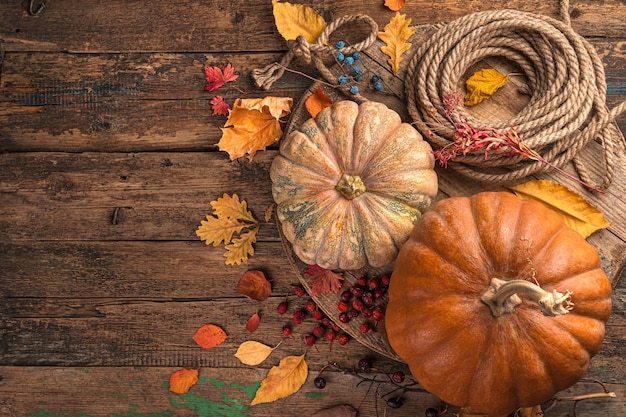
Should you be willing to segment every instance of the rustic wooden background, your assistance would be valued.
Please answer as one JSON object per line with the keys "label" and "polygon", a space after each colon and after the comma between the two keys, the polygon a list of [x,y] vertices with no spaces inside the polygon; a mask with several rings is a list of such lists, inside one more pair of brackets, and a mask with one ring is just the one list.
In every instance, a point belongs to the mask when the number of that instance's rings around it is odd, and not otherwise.
{"label": "rustic wooden background", "polygon": [[[221,248],[206,247],[194,233],[201,219],[212,211],[209,203],[225,193],[241,195],[258,219],[272,202],[268,170],[277,148],[258,153],[252,162],[231,160],[216,148],[225,118],[212,116],[209,101],[215,94],[205,92],[203,67],[232,64],[239,75],[236,85],[250,97],[273,95],[300,98],[311,84],[309,79],[289,72],[267,92],[255,88],[249,72],[280,59],[287,46],[274,27],[271,1],[227,0],[204,1],[180,0],[127,1],[49,0],[40,15],[29,15],[29,1],[0,1],[0,406],[0,416],[202,416],[301,416],[344,402],[358,408],[361,416],[416,416],[439,401],[430,394],[407,392],[403,408],[387,409],[381,396],[390,389],[329,368],[323,372],[329,384],[319,391],[311,381],[330,360],[349,370],[362,357],[372,357],[379,371],[369,375],[384,379],[384,371],[406,370],[404,365],[379,355],[355,341],[343,346],[321,343],[307,350],[301,339],[312,328],[312,319],[294,329],[294,338],[283,338],[280,328],[289,320],[275,313],[276,305],[288,295],[295,305],[292,287],[297,282],[274,223],[262,224],[254,255],[246,265],[225,267]],[[604,382],[618,397],[580,402],[575,409],[578,416],[621,416],[626,414],[626,370],[624,262],[626,243],[606,234],[611,249],[614,310],[602,351],[594,358],[588,376]],[[585,0],[571,2],[572,26],[597,48],[606,70],[609,106],[626,99],[626,2]],[[403,11],[417,24],[444,22],[474,11],[513,8],[558,17],[558,1],[437,1],[409,0]],[[307,352],[310,378],[297,394],[267,405],[249,406],[251,394],[270,368],[286,355]],[[368,13],[383,27],[394,13],[385,8],[382,0],[309,1],[298,2],[312,6],[328,21],[347,14]],[[266,302],[254,302],[239,295],[234,286],[247,269],[262,269],[273,282],[273,294]],[[243,366],[233,355],[240,342],[250,339],[281,346],[260,367]],[[181,367],[200,367],[201,382],[183,397],[167,392],[168,375]],[[217,349],[203,350],[190,339],[197,328],[206,323],[220,324],[232,337]],[[248,317],[257,310],[263,318],[259,330],[251,336],[243,328]],[[572,416],[572,403],[562,401],[547,414],[556,417]],[[595,383],[580,382],[563,395],[599,391]],[[230,102],[243,95],[239,90],[225,87],[216,92]],[[314,70],[300,63],[295,67],[316,77]],[[616,120],[622,131],[626,131],[626,115]],[[619,220],[625,211],[610,213]]]}

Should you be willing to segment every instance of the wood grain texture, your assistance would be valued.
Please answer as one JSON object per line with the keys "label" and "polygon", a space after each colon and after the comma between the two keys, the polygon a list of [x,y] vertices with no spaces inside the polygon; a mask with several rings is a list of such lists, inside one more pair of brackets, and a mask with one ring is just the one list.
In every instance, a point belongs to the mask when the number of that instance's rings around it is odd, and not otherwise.
{"label": "wood grain texture", "polygon": [[[299,279],[285,252],[276,223],[263,221],[264,210],[273,202],[268,169],[278,150],[277,143],[256,154],[253,161],[232,161],[217,147],[226,118],[211,115],[210,99],[219,94],[229,103],[240,97],[289,96],[296,102],[309,92],[318,70],[299,59],[291,67],[308,75],[288,72],[266,92],[255,86],[250,72],[280,59],[288,47],[274,25],[271,1],[223,0],[212,1],[156,0],[149,2],[69,0],[49,0],[41,15],[29,16],[28,1],[0,2],[0,313],[0,416],[105,417],[303,416],[343,402],[358,408],[360,416],[412,417],[440,404],[436,397],[422,392],[404,392],[404,406],[396,410],[384,406],[392,386],[368,382],[326,366],[332,360],[348,371],[363,357],[371,357],[378,369],[367,377],[387,382],[386,372],[406,371],[406,366],[352,340],[345,347],[323,341],[308,349],[302,340],[316,324],[310,316],[301,326],[292,324],[291,314],[308,300],[292,293]],[[626,165],[620,163],[616,180],[606,195],[591,197],[612,225],[589,238],[614,286],[613,309],[602,350],[593,358],[588,376],[604,381],[617,397],[580,402],[575,409],[579,417],[623,416],[626,393],[625,343]],[[607,79],[607,102],[610,107],[626,99],[626,7],[621,0],[572,0],[571,25],[591,42],[602,59]],[[201,221],[211,210],[210,202],[226,193],[237,193],[262,223],[254,253],[247,264],[226,267],[222,247],[205,246],[194,233]],[[452,20],[468,13],[509,7],[558,18],[558,1],[439,1],[413,0],[401,10],[419,27]],[[250,396],[271,367],[285,355],[306,353],[311,372],[300,392],[270,404],[250,407]],[[302,0],[329,21],[348,14],[367,13],[382,28],[394,14],[378,0],[355,1]],[[262,269],[272,284],[272,296],[261,303],[248,299],[235,291],[238,280],[247,269]],[[459,179],[452,170],[438,168],[441,191],[437,198],[471,194],[495,187]],[[243,366],[234,356],[238,344],[247,339],[280,346],[258,367]],[[185,396],[168,392],[168,376],[181,367],[198,367],[202,380]],[[214,350],[203,350],[191,339],[196,329],[207,322],[222,326],[231,337]],[[239,80],[212,92],[205,91],[204,66],[221,66],[233,64]],[[403,99],[403,72],[385,80],[384,101],[399,107]],[[365,52],[375,71],[387,71],[383,53],[376,49]],[[599,385],[582,381],[560,395],[598,392]],[[363,27],[340,27],[333,37],[358,40]],[[547,417],[572,416],[572,402],[559,402]],[[255,311],[261,315],[261,325],[253,335],[244,331],[245,322]],[[590,196],[572,181],[551,173],[548,177]],[[322,391],[314,387],[313,380],[321,370],[329,383]],[[280,316],[275,307],[286,298],[291,305],[287,314]],[[281,327],[289,323],[293,328],[292,337],[283,337]],[[493,98],[508,108],[512,94]],[[599,171],[602,161],[588,157],[591,169]],[[626,115],[616,119],[621,130],[626,131]],[[303,117],[301,112],[291,119],[292,125]]]}

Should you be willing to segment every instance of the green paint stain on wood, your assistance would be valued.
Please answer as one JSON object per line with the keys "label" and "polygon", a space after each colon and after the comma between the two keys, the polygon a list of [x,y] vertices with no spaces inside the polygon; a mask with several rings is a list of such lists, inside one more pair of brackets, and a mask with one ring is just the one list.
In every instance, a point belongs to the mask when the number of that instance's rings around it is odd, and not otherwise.
{"label": "green paint stain on wood", "polygon": [[245,393],[248,397],[249,398],[251,399],[255,397],[256,393],[260,386],[260,382],[259,382],[252,385],[248,386],[241,385],[234,383],[230,385],[230,387],[238,389]]}
{"label": "green paint stain on wood", "polygon": [[[138,404],[131,404],[128,411],[120,413],[110,414],[109,417],[174,417],[174,412],[170,410],[167,410],[155,412],[140,412]],[[43,410],[36,413],[29,414],[30,417],[93,417],[93,416],[84,412],[77,414],[69,413],[65,411],[57,412],[52,412]]]}
{"label": "green paint stain on wood", "polygon": [[305,394],[307,395],[306,396],[310,398],[320,398],[324,397],[328,395],[328,393],[322,392],[309,392]]}
{"label": "green paint stain on wood", "polygon": [[197,396],[189,392],[185,394],[177,396],[182,401],[180,402],[170,396],[170,404],[174,407],[182,407],[187,408],[196,412],[198,417],[248,417],[248,415],[243,412],[249,409],[249,407],[238,400],[229,398],[225,393],[223,397],[224,402],[217,402],[211,401],[203,397]]}

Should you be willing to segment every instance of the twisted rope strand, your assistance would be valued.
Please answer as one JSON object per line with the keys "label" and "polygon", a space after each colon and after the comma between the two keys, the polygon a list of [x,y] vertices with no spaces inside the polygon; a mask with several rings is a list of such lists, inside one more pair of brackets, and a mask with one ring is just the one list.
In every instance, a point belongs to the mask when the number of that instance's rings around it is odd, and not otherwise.
{"label": "twisted rope strand", "polygon": [[531,95],[529,103],[516,115],[509,120],[492,124],[492,128],[504,131],[513,127],[522,139],[548,163],[509,156],[506,151],[491,152],[488,160],[483,154],[469,153],[455,158],[454,168],[464,175],[486,182],[511,183],[550,169],[550,164],[559,167],[572,160],[581,180],[589,184],[594,183],[586,166],[581,161],[580,152],[591,140],[600,139],[604,154],[604,172],[602,182],[597,188],[606,189],[610,184],[614,175],[616,148],[624,145],[624,137],[615,124],[614,119],[626,110],[626,101],[611,110],[606,106],[606,84],[603,65],[592,45],[570,27],[568,1],[564,0],[560,2],[563,21],[526,12],[511,10],[486,11],[467,15],[439,27],[434,34],[421,45],[408,63],[405,90],[408,110],[417,127],[437,149],[454,143],[455,121],[464,119],[477,128],[488,125],[459,107],[455,116],[446,111],[443,101],[446,94],[456,92],[458,82],[473,64],[487,57],[503,57],[519,66],[528,80],[527,88]]}

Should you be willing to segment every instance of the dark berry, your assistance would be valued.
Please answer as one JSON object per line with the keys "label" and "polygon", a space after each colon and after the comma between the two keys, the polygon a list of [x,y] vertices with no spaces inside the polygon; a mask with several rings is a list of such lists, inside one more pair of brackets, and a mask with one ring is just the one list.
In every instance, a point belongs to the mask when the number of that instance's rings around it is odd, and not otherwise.
{"label": "dark berry", "polygon": [[321,321],[323,318],[323,313],[319,310],[317,310],[313,312],[313,318],[316,320]]}
{"label": "dark berry", "polygon": [[352,308],[358,311],[361,311],[364,305],[364,301],[360,298],[355,298],[352,302]]}
{"label": "dark berry", "polygon": [[314,379],[314,385],[319,389],[323,389],[326,385],[326,381],[323,377],[319,376]]}
{"label": "dark berry", "polygon": [[372,310],[371,308],[366,306],[362,308],[361,313],[365,318],[369,318],[372,317]]}
{"label": "dark berry", "polygon": [[401,407],[403,404],[403,402],[401,398],[392,398],[387,401],[387,405],[388,407],[396,409]]}
{"label": "dark berry", "polygon": [[392,381],[399,384],[403,382],[405,378],[405,374],[404,373],[400,371],[397,371],[392,374]]}
{"label": "dark berry", "polygon": [[361,358],[358,363],[358,368],[364,372],[370,372],[372,368],[373,365],[371,359],[367,358]]}
{"label": "dark berry", "polygon": [[338,332],[342,329],[336,324],[334,322],[332,327],[335,332]]}
{"label": "dark berry", "polygon": [[294,286],[294,292],[297,297],[301,297],[305,295],[306,293],[305,289],[300,285],[296,285],[298,286]]}
{"label": "dark berry", "polygon": [[351,297],[352,299],[352,294],[350,290],[345,290],[341,293],[340,298],[340,300],[346,302],[350,301]]}
{"label": "dark berry", "polygon": [[331,319],[327,317],[323,317],[320,321],[321,323],[324,327],[328,327],[332,325]]}
{"label": "dark berry", "polygon": [[323,337],[325,333],[325,329],[321,326],[315,326],[312,331],[314,336],[318,338],[319,338]]}
{"label": "dark berry", "polygon": [[438,415],[438,411],[434,408],[430,407],[425,410],[425,416],[428,417],[437,417]]}
{"label": "dark berry", "polygon": [[351,291],[353,295],[359,297],[363,295],[365,291],[365,287],[360,285],[353,285],[355,286],[351,287]]}
{"label": "dark berry", "polygon": [[334,330],[330,329],[326,331],[325,336],[325,337],[327,341],[332,342],[336,337],[336,333]]}
{"label": "dark berry", "polygon": [[312,300],[308,300],[306,304],[306,310],[310,312],[314,312],[317,308],[317,307],[316,303]]}
{"label": "dark berry", "polygon": [[349,341],[350,339],[348,335],[344,333],[337,335],[337,340],[340,345],[346,345]]}
{"label": "dark berry", "polygon": [[366,322],[364,322],[360,324],[359,329],[361,333],[367,333],[371,330],[370,325]]}
{"label": "dark berry", "polygon": [[354,309],[351,309],[346,312],[347,317],[351,320],[359,316],[360,312],[359,311]]}
{"label": "dark berry", "polygon": [[300,310],[297,310],[293,315],[293,319],[294,323],[298,324],[302,324],[304,322],[305,316],[304,311]]}
{"label": "dark berry", "polygon": [[381,321],[384,317],[384,313],[381,309],[377,308],[374,308],[372,311],[372,317],[376,322]]}
{"label": "dark berry", "polygon": [[367,291],[369,292],[365,292],[361,298],[363,302],[366,306],[372,306],[374,303],[374,297],[372,293],[372,292]]}
{"label": "dark berry", "polygon": [[381,284],[385,286],[388,286],[390,282],[390,276],[388,275],[385,275],[381,276]]}
{"label": "dark berry", "polygon": [[292,331],[290,327],[288,326],[283,326],[282,331],[282,333],[286,336],[290,336]]}
{"label": "dark berry", "polygon": [[380,285],[380,279],[376,277],[374,277],[370,279],[368,283],[368,287],[371,291],[372,290]]}
{"label": "dark berry", "polygon": [[288,308],[288,303],[285,301],[284,301],[280,303],[279,304],[277,307],[277,312],[282,315],[286,313]]}
{"label": "dark berry", "polygon": [[344,323],[348,323],[350,320],[350,318],[347,313],[342,313],[344,312],[340,313],[338,317],[340,322]]}
{"label": "dark berry", "polygon": [[386,291],[385,287],[376,287],[372,292],[373,295],[375,299],[379,299],[383,297],[385,295]]}
{"label": "dark berry", "polygon": [[304,341],[307,346],[312,346],[314,345],[316,341],[316,337],[313,335],[308,335],[304,337]]}
{"label": "dark berry", "polygon": [[364,277],[360,277],[357,281],[356,285],[363,286],[365,286],[367,282],[367,279]]}

